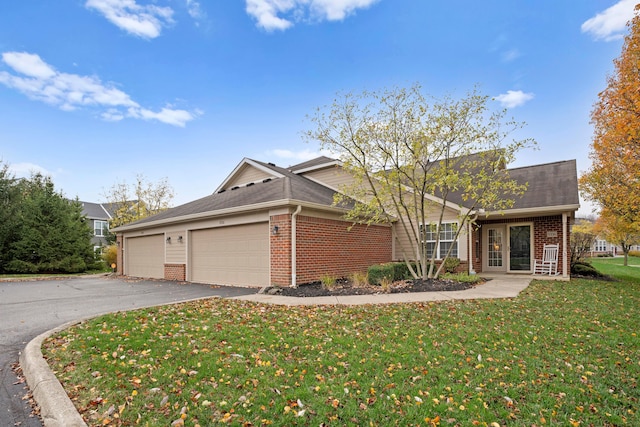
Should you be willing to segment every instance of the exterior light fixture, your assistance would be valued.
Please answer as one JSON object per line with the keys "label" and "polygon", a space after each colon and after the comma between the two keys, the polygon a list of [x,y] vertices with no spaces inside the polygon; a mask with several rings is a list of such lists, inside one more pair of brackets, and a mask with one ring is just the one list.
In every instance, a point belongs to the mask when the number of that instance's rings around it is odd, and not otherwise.
{"label": "exterior light fixture", "polygon": [[181,243],[183,242],[183,236],[179,235],[181,236],[178,236],[178,242]]}
{"label": "exterior light fixture", "polygon": [[171,238],[169,235],[166,239],[166,242],[170,244],[171,242]]}
{"label": "exterior light fixture", "polygon": [[272,233],[273,235],[277,235],[279,228],[277,225],[274,225],[272,229]]}

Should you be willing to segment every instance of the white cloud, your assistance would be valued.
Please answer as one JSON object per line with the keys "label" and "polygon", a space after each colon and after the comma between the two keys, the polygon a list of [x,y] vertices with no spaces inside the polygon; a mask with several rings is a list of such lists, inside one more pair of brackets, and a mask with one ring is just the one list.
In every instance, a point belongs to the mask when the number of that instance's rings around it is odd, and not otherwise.
{"label": "white cloud", "polygon": [[206,16],[205,12],[202,9],[198,1],[192,0],[186,0],[186,3],[187,11],[192,18],[198,20],[204,19]]}
{"label": "white cloud", "polygon": [[87,8],[94,9],[101,13],[105,18],[118,27],[133,35],[149,39],[155,38],[160,35],[162,28],[172,24],[174,19],[172,19],[173,11],[170,7],[161,7],[153,5],[138,5],[135,0],[87,0],[85,4]]}
{"label": "white cloud", "polygon": [[307,20],[311,19],[316,20],[340,21],[358,9],[367,8],[379,0],[246,0],[246,12],[256,19],[258,26],[268,31],[277,30],[285,30],[291,27],[295,21]]}
{"label": "white cloud", "polygon": [[520,57],[521,55],[520,51],[518,49],[514,48],[509,50],[502,53],[501,58],[503,62],[511,62]]}
{"label": "white cloud", "polygon": [[24,162],[24,163],[9,164],[9,171],[13,174],[18,178],[29,178],[32,174],[39,173],[44,176],[50,176],[54,175],[45,168],[35,164],[31,163]]}
{"label": "white cloud", "polygon": [[158,113],[142,107],[127,94],[111,84],[103,84],[98,77],[73,74],[59,72],[42,60],[38,55],[25,52],[4,52],[2,56],[2,61],[19,74],[14,74],[4,71],[0,71],[0,82],[6,86],[17,90],[32,99],[56,106],[65,111],[70,111],[85,107],[92,107],[98,109],[100,116],[106,121],[119,121],[126,117],[148,120],[157,120],[161,122],[176,126],[184,127],[186,123],[201,115],[200,111],[192,112],[164,107]]}
{"label": "white cloud", "polygon": [[628,21],[632,19],[634,15],[634,9],[636,5],[636,0],[620,0],[620,1],[602,12],[599,13],[582,24],[581,29],[583,33],[589,33],[597,40],[602,40],[609,41],[622,38]]}
{"label": "white cloud", "polygon": [[534,93],[525,93],[519,90],[517,91],[508,90],[507,93],[496,96],[495,99],[501,103],[503,107],[508,108],[514,108],[523,105],[530,100],[534,98]]}

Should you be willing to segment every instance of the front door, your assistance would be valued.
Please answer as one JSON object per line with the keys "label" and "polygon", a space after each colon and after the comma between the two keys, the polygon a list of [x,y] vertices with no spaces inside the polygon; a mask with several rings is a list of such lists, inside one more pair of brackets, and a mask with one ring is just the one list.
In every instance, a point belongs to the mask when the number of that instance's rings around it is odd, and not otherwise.
{"label": "front door", "polygon": [[506,271],[505,252],[504,248],[505,238],[505,225],[498,225],[496,226],[492,225],[485,228],[486,232],[484,241],[486,242],[485,248],[486,258],[486,263],[484,267],[484,271],[489,271],[502,272]]}
{"label": "front door", "polygon": [[528,224],[524,225],[509,225],[509,271],[514,272],[531,272],[531,225]]}

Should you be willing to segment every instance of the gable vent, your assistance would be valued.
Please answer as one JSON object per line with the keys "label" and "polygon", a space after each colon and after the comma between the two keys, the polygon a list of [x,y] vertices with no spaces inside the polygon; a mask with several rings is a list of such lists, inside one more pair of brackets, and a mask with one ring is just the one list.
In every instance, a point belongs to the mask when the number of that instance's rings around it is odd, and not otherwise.
{"label": "gable vent", "polygon": [[246,186],[247,187],[253,186],[255,183],[253,182],[249,182],[251,183],[247,183]]}
{"label": "gable vent", "polygon": [[231,188],[232,191],[237,189],[241,187],[238,186],[235,186]]}
{"label": "gable vent", "polygon": [[277,166],[273,163],[270,162],[267,164],[273,167],[275,167]]}
{"label": "gable vent", "polygon": [[222,193],[226,191],[226,189],[222,189],[217,192],[218,194]]}
{"label": "gable vent", "polygon": [[273,179],[269,178],[264,179],[262,182],[265,183],[269,182]]}

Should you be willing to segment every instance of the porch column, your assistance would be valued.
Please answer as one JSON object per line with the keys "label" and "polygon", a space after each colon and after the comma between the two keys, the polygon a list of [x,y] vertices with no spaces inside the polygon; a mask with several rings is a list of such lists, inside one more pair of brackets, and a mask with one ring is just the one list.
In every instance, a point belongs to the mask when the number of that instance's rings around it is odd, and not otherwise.
{"label": "porch column", "polygon": [[473,227],[471,223],[472,222],[468,222],[468,249],[467,253],[468,269],[468,273],[471,275],[475,275],[476,273],[474,269],[473,262]]}
{"label": "porch column", "polygon": [[563,266],[562,277],[566,279],[569,277],[568,270],[568,261],[567,257],[568,253],[567,248],[567,213],[563,211],[562,216],[562,236],[563,242]]}

